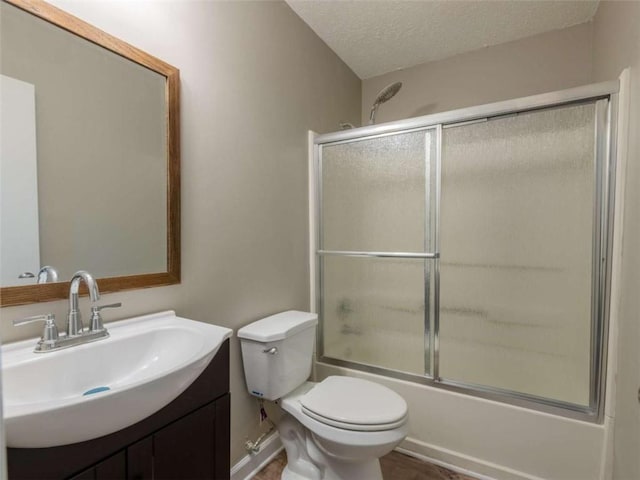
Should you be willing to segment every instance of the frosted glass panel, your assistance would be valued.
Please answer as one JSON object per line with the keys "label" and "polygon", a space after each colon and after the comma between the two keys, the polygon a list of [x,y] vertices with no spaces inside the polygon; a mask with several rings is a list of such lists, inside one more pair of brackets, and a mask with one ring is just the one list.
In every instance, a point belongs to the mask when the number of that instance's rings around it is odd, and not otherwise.
{"label": "frosted glass panel", "polygon": [[582,405],[589,405],[590,377],[592,237],[594,194],[594,104],[588,104],[534,112],[443,130],[443,142],[440,235],[441,255],[440,276],[440,377],[500,388]]}
{"label": "frosted glass panel", "polygon": [[387,259],[337,256],[327,256],[322,259],[323,293],[322,303],[324,355],[332,358],[371,365],[421,375],[425,374],[425,262],[420,259]]}
{"label": "frosted glass panel", "polygon": [[322,225],[322,248],[328,250],[341,250],[423,252],[425,248],[425,208],[426,198],[425,167],[435,143],[431,131],[421,131],[322,147],[322,201],[321,205]]}

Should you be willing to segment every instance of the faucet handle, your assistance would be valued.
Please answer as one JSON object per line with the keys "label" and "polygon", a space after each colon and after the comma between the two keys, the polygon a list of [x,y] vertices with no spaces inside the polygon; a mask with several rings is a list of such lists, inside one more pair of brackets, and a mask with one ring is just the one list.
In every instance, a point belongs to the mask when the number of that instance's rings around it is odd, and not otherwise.
{"label": "faucet handle", "polygon": [[101,309],[112,308],[117,308],[122,306],[121,302],[116,303],[98,306],[92,306],[91,308],[90,331],[100,331],[104,330],[104,327],[100,313]]}
{"label": "faucet handle", "polygon": [[93,306],[91,307],[92,313],[95,309],[95,311],[99,311],[103,309],[110,308],[117,308],[122,306],[122,302],[118,302],[116,303],[98,306]]}
{"label": "faucet handle", "polygon": [[55,315],[50,313],[49,314],[45,314],[28,317],[22,319],[18,319],[13,321],[13,325],[16,326],[32,323],[39,321],[44,321],[45,323],[42,339],[43,342],[51,343],[57,341],[59,337],[58,331],[57,327],[55,323]]}

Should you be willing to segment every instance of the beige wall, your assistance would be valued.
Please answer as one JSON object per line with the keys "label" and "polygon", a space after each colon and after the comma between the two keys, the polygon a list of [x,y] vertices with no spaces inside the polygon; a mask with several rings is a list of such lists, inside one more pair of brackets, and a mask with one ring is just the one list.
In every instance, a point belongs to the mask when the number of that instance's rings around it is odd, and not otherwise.
{"label": "beige wall", "polygon": [[397,96],[380,106],[375,123],[380,123],[530,95],[548,92],[590,83],[592,71],[591,40],[591,23],[576,26],[474,51],[364,80],[362,91],[362,124],[367,124],[371,106],[377,94],[385,85],[402,80],[403,86]]}
{"label": "beige wall", "polygon": [[630,67],[630,85],[628,159],[625,183],[625,210],[622,243],[621,301],[619,307],[619,339],[616,412],[614,438],[614,467],[613,478],[617,480],[630,480],[640,478],[640,403],[637,398],[640,381],[640,188],[640,2],[602,1],[596,14],[594,24],[594,81],[616,78],[624,68]]}
{"label": "beige wall", "polygon": [[[307,129],[323,132],[336,130],[339,121],[357,121],[360,110],[360,81],[283,2],[135,2],[55,0],[55,4],[181,69],[182,85],[182,285],[104,295],[104,302],[123,301],[123,307],[106,315],[109,320],[165,309],[175,309],[179,315],[236,329],[269,314],[290,308],[305,309],[309,306],[308,281]],[[257,434],[256,402],[246,393],[238,344],[233,338],[231,351],[232,427],[232,464],[244,455],[243,441]],[[14,318],[52,311],[62,325],[67,311],[65,301],[35,305],[2,309],[2,336],[5,341],[39,335],[39,327],[14,328],[9,325]],[[86,298],[81,301],[82,310],[89,309]]]}

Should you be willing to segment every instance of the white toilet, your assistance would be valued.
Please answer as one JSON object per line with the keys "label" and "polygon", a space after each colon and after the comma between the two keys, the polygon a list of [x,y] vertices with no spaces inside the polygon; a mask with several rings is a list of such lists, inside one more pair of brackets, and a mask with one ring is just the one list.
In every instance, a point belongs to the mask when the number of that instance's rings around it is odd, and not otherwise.
{"label": "white toilet", "polygon": [[278,424],[278,430],[287,453],[288,464],[282,475],[282,480],[382,480],[379,458],[388,453],[404,439],[408,432],[408,413],[406,403],[403,398],[388,388],[370,381],[345,376],[331,376],[319,383],[307,382],[311,371],[317,314],[297,311],[287,311],[263,319],[241,328],[238,333],[241,343],[245,374],[248,390],[252,395],[268,400],[280,400],[281,407],[286,412]]}

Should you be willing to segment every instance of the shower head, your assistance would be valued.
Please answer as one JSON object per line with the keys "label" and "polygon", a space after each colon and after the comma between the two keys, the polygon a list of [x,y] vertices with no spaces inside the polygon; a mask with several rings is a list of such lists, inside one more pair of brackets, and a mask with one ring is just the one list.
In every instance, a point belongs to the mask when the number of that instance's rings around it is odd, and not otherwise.
{"label": "shower head", "polygon": [[402,86],[402,82],[397,82],[387,86],[380,91],[376,97],[374,104],[380,104],[384,103],[389,100],[398,93]]}
{"label": "shower head", "polygon": [[397,82],[387,86],[380,91],[376,97],[371,109],[370,114],[369,124],[372,125],[375,123],[375,118],[377,110],[380,104],[385,103],[398,93],[402,86],[402,82]]}

